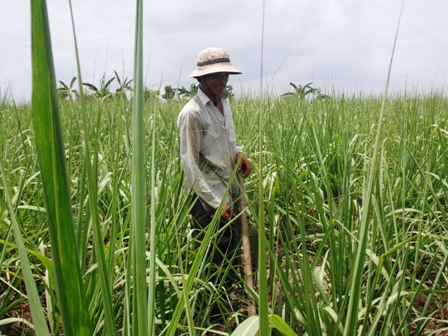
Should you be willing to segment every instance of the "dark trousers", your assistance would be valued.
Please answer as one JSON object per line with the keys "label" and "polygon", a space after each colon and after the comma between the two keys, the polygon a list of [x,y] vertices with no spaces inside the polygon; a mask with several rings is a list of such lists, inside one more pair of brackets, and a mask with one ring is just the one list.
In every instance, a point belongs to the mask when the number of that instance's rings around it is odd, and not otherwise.
{"label": "dark trousers", "polygon": [[[240,274],[241,263],[240,246],[241,239],[240,222],[238,218],[225,228],[223,232],[218,234],[215,242],[216,246],[215,248],[210,248],[206,258],[215,266],[221,269],[228,267],[231,267],[225,280],[214,277],[215,282],[217,281],[224,285],[226,288],[230,288],[238,279],[237,274]],[[197,198],[194,202],[191,212],[193,219],[193,237],[200,243],[204,236],[205,230],[211,222],[214,214],[207,211],[203,206],[200,200]],[[221,220],[218,222],[218,230],[224,227],[227,223]],[[238,209],[234,209],[234,213],[238,214]]]}

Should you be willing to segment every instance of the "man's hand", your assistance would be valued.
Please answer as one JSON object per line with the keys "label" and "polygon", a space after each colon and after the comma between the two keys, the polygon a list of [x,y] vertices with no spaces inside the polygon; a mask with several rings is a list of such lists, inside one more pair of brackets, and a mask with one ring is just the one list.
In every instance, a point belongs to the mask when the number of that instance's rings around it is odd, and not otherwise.
{"label": "man's hand", "polygon": [[222,205],[221,212],[221,219],[226,222],[228,222],[235,216],[231,206],[230,207],[227,203],[223,203]]}
{"label": "man's hand", "polygon": [[[251,165],[249,160],[247,157],[247,156],[242,153],[237,153],[236,158],[237,164],[239,161],[238,172],[242,173],[243,177],[245,178],[250,175],[251,169]],[[240,157],[241,155],[241,159]]]}

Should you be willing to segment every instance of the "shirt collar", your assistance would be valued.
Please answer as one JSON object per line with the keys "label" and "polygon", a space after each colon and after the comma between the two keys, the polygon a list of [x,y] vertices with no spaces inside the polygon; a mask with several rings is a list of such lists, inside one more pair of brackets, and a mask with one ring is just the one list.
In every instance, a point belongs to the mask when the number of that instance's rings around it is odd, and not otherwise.
{"label": "shirt collar", "polygon": [[[198,97],[205,106],[208,102],[212,102],[211,101],[207,95],[202,91],[200,87],[198,89],[197,95]],[[224,91],[220,98],[227,98],[227,93],[225,92]]]}

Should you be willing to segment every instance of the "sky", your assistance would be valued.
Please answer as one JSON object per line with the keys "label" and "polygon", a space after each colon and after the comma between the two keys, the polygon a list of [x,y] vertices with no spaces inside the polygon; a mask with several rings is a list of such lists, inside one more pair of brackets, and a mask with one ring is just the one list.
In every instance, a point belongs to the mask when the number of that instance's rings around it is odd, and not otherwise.
{"label": "sky", "polygon": [[[232,64],[244,74],[230,77],[229,83],[236,94],[255,95],[264,92],[277,95],[294,90],[290,83],[301,85],[309,84],[327,94],[341,93],[348,94],[377,95],[384,93],[390,61],[393,55],[389,93],[394,94],[448,91],[448,0],[436,0],[399,0],[264,0],[228,0],[224,1],[206,0],[148,0],[143,3],[144,27],[144,83],[149,89],[157,90],[167,85],[174,87],[188,87],[196,81],[188,77],[195,67],[198,52],[207,47],[221,47],[229,52]],[[115,70],[122,80],[133,78],[134,41],[136,1],[119,0],[73,0],[72,3],[83,81],[99,86],[100,78],[112,79]],[[19,102],[29,100],[31,96],[30,0],[0,0],[0,99],[6,97]],[[77,73],[73,33],[68,0],[47,0],[56,79],[68,84]],[[398,31],[396,48],[394,54],[393,48],[397,27]]]}

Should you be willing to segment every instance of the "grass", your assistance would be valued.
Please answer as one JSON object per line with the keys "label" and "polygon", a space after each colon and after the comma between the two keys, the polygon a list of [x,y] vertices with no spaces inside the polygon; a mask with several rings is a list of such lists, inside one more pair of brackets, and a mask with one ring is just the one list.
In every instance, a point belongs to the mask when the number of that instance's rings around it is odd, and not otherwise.
{"label": "grass", "polygon": [[[267,292],[270,312],[278,316],[297,333],[340,335],[352,323],[366,334],[397,334],[408,335],[446,329],[444,319],[448,307],[446,270],[447,256],[447,185],[446,175],[448,126],[446,121],[447,99],[440,94],[421,96],[394,97],[385,102],[383,135],[380,140],[379,163],[374,172],[376,180],[372,188],[372,211],[368,218],[365,262],[359,269],[360,298],[354,313],[356,322],[349,322],[348,310],[360,224],[363,214],[365,187],[371,164],[370,152],[376,135],[374,129],[382,101],[367,97],[342,97],[320,102],[293,98],[267,98],[263,131],[263,168],[257,165],[258,131],[249,126],[259,112],[257,99],[240,99],[233,102],[238,135],[251,157],[257,172],[246,181],[254,247],[259,212],[263,210],[266,240]],[[90,125],[90,138],[95,157],[92,169],[97,187],[98,200],[96,206],[102,238],[101,247],[95,246],[88,199],[84,153],[85,140],[78,132],[82,122],[77,103],[66,102],[61,105],[61,134],[69,175],[71,213],[73,217],[83,289],[92,326],[97,332],[104,328],[104,305],[98,282],[98,264],[92,249],[103,248],[111,267],[108,273],[111,282],[114,319],[118,334],[130,334],[132,329],[132,292],[128,275],[132,226],[131,113],[133,104],[122,100],[90,101],[87,108]],[[199,333],[209,327],[207,303],[197,299],[199,294],[205,292],[209,298],[223,303],[223,314],[232,317],[228,328],[235,328],[245,320],[244,312],[228,310],[225,305],[229,294],[208,282],[213,271],[201,257],[205,251],[192,249],[187,201],[182,189],[183,178],[178,157],[178,136],[175,121],[183,101],[173,101],[166,103],[148,102],[143,105],[144,142],[155,152],[146,151],[144,159],[146,174],[153,168],[153,187],[147,181],[146,188],[154,194],[147,206],[154,208],[157,270],[155,277],[154,329],[158,334]],[[26,292],[22,285],[22,263],[18,263],[17,241],[10,232],[14,213],[24,241],[37,289],[41,297],[47,290],[49,299],[42,302],[50,328],[57,331],[62,317],[60,299],[54,295],[55,287],[44,275],[52,269],[44,261],[46,255],[54,261],[41,178],[36,160],[35,133],[32,128],[29,105],[17,106],[3,103],[1,125],[9,131],[2,137],[3,168],[2,179],[7,185],[2,188],[2,232],[1,319],[26,316]],[[259,209],[258,177],[263,183],[263,208]],[[206,248],[215,233],[211,230],[202,248]],[[145,247],[149,251],[150,234],[145,234]],[[10,191],[11,206],[7,206],[6,189]],[[146,254],[146,268],[149,273],[150,256]],[[157,128],[157,137],[154,143],[152,128]],[[15,322],[15,328],[28,328]]]}
{"label": "grass", "polygon": [[225,333],[254,334],[260,329],[262,334],[359,335],[414,335],[445,333],[448,303],[447,268],[447,222],[448,100],[442,93],[408,95],[383,98],[341,96],[311,101],[298,96],[246,98],[232,100],[238,139],[250,155],[255,171],[246,181],[249,220],[251,225],[254,263],[259,265],[255,275],[258,285],[255,292],[259,316],[247,317],[244,298],[226,290],[211,280],[230,269],[209,264],[204,255],[214,250],[213,240],[219,233],[212,222],[199,246],[191,236],[188,198],[183,193],[183,175],[180,166],[176,118],[185,101],[175,100],[162,103],[155,99],[144,101],[142,77],[141,1],[137,7],[134,87],[134,101],[126,101],[121,95],[105,99],[58,101],[44,1],[33,1],[33,104],[19,105],[0,99],[0,148],[2,152],[0,199],[0,333],[26,334],[32,328],[37,335],[62,334],[66,335],[119,334],[201,335],[218,328],[211,318],[211,303],[218,303]]}

